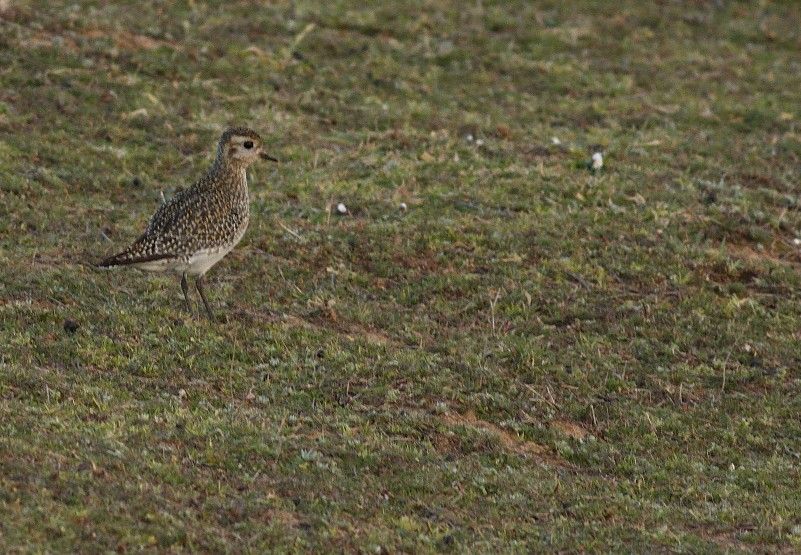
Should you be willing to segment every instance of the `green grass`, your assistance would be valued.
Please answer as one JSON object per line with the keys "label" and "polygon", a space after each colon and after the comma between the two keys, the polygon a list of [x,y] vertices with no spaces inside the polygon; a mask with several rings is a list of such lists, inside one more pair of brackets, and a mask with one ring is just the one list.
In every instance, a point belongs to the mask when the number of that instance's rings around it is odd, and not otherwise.
{"label": "green grass", "polygon": [[[801,551],[801,375],[801,338],[799,170],[801,166],[801,9],[793,2],[406,1],[389,3],[287,1],[141,4],[82,1],[63,5],[10,1],[0,22],[0,552],[210,552],[319,551],[407,552],[658,551]],[[252,223],[243,243],[209,274],[209,293],[224,323],[186,316],[177,278],[95,270],[88,264],[134,240],[164,193],[192,182],[208,164],[221,129],[234,123],[259,129],[282,164],[252,168]],[[584,165],[596,148],[605,151],[605,169],[592,176]],[[346,217],[330,213],[339,201],[351,209]]]}

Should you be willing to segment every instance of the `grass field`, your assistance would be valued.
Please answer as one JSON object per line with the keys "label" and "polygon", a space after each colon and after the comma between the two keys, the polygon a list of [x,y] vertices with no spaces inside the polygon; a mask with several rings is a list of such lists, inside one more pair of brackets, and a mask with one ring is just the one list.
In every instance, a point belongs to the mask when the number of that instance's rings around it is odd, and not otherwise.
{"label": "grass field", "polygon": [[[550,1],[248,2],[59,3],[0,1],[0,552],[205,552],[324,551],[401,552],[662,551],[801,551],[801,256],[801,60],[801,6],[794,2],[674,1]],[[252,223],[241,245],[209,274],[209,293],[220,323],[186,314],[177,278],[128,271],[100,272],[90,265],[138,236],[161,197],[201,176],[221,130],[236,123],[261,131],[280,162],[252,168]],[[594,151],[604,151],[604,170],[592,175],[585,165]],[[350,213],[331,213],[341,201]]]}

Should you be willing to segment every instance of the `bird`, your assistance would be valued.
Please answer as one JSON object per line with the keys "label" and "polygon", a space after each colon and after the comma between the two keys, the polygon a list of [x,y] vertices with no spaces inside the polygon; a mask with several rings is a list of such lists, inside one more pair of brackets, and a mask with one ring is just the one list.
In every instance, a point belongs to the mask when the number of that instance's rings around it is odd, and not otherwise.
{"label": "bird", "polygon": [[210,320],[214,321],[214,315],[205,293],[204,277],[209,270],[235,247],[243,237],[248,226],[250,211],[246,169],[257,160],[279,161],[265,150],[264,142],[258,133],[247,127],[231,127],[224,131],[219,140],[214,161],[204,175],[190,187],[179,191],[170,199],[162,203],[150,219],[146,229],[130,246],[118,253],[107,257],[96,265],[101,268],[131,267],[146,271],[175,273],[181,276],[181,287],[190,315],[192,311],[187,275],[195,277],[195,285]]}

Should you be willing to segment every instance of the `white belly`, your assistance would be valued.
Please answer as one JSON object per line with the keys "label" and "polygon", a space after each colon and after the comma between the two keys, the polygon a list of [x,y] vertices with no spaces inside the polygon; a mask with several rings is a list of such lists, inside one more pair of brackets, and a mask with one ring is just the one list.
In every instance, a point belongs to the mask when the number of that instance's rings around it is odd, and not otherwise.
{"label": "white belly", "polygon": [[205,249],[197,252],[190,256],[186,257],[156,260],[134,265],[138,268],[146,271],[159,272],[175,272],[180,274],[187,273],[191,275],[203,275],[214,265],[233,249],[233,243],[231,246],[213,249]]}
{"label": "white belly", "polygon": [[223,248],[203,250],[196,253],[190,257],[188,262],[185,267],[181,272],[186,272],[191,275],[203,275],[214,265],[232,250],[235,244],[232,244],[231,246]]}

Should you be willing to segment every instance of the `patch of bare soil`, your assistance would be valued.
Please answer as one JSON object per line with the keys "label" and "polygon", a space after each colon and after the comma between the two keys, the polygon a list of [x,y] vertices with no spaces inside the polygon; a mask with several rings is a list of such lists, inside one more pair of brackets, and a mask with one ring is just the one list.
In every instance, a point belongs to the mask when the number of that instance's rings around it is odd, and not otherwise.
{"label": "patch of bare soil", "polygon": [[562,466],[569,466],[566,462],[555,454],[547,447],[532,441],[524,440],[490,422],[478,418],[471,410],[463,414],[448,412],[439,417],[445,423],[452,426],[456,425],[480,430],[496,437],[504,448],[519,455],[535,458],[551,464]]}
{"label": "patch of bare soil", "polygon": [[550,423],[550,427],[562,434],[576,440],[582,440],[591,434],[589,431],[577,423],[567,420],[555,420]]}

